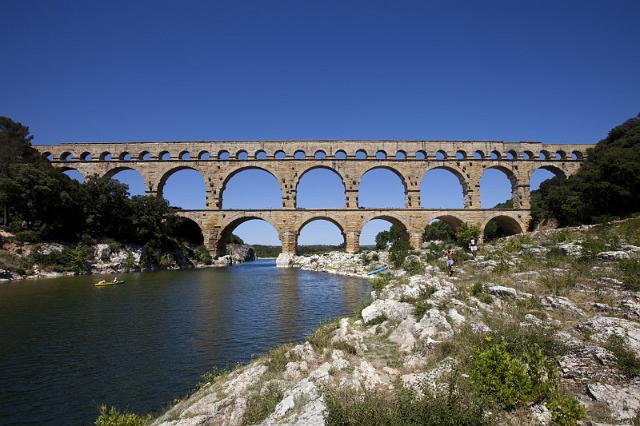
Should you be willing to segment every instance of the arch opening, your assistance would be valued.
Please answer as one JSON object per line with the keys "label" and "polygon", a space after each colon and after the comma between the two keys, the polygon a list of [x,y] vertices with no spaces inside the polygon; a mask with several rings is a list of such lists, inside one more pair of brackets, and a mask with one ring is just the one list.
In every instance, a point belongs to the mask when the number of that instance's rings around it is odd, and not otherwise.
{"label": "arch opening", "polygon": [[297,233],[297,254],[304,254],[321,253],[329,251],[344,251],[346,242],[345,234],[343,229],[339,223],[332,219],[327,217],[318,217],[306,221],[299,229]]}
{"label": "arch opening", "polygon": [[267,153],[263,150],[258,150],[255,154],[255,159],[259,160],[263,160],[267,159]]}
{"label": "arch opening", "polygon": [[298,180],[296,191],[296,207],[301,208],[344,208],[346,201],[345,186],[342,178],[338,172],[333,169],[326,167],[315,167],[305,171]]}
{"label": "arch opening", "polygon": [[507,150],[506,156],[505,154],[506,159],[511,160],[516,160],[517,158],[517,153],[513,150],[509,150],[508,152]]}
{"label": "arch opening", "polygon": [[185,151],[180,152],[179,157],[180,160],[189,160],[191,159],[191,155],[190,152],[185,150]]}
{"label": "arch opening", "polygon": [[323,150],[319,150],[315,152],[314,157],[316,159],[324,159],[326,158],[326,154]]}
{"label": "arch opening", "polygon": [[198,155],[198,159],[201,160],[207,160],[211,159],[211,155],[208,151],[204,150],[205,151],[201,151]]}
{"label": "arch opening", "polygon": [[484,152],[480,150],[476,150],[473,154],[473,158],[476,159],[480,159],[480,160],[485,158]]}
{"label": "arch opening", "polygon": [[301,150],[298,150],[294,152],[294,159],[304,159],[306,158],[306,154],[305,151]]}
{"label": "arch opening", "polygon": [[481,208],[514,208],[513,196],[517,183],[515,176],[507,169],[498,166],[485,169],[480,180],[480,200]]}
{"label": "arch opening", "polygon": [[463,150],[458,150],[456,153],[456,159],[459,160],[465,160],[467,157],[467,153]]}
{"label": "arch opening", "polygon": [[85,178],[83,174],[79,171],[76,169],[70,168],[66,168],[62,170],[62,173],[69,177],[71,179],[75,180],[80,183],[84,183],[85,182]]}
{"label": "arch opening", "polygon": [[42,157],[50,161],[54,160],[53,159],[53,156],[51,152],[44,152],[40,155],[42,155]]}
{"label": "arch opening", "polygon": [[406,203],[406,185],[402,177],[399,172],[391,168],[382,166],[370,169],[363,174],[360,180],[358,192],[358,201],[359,207],[368,208],[404,208]]}
{"label": "arch opening", "polygon": [[109,152],[104,151],[106,152],[101,153],[99,157],[101,161],[111,161],[112,159],[112,154]]}
{"label": "arch opening", "polygon": [[201,228],[196,222],[188,218],[180,217],[178,216],[171,225],[170,230],[170,235],[179,241],[195,246],[200,246],[204,244],[204,236]]}
{"label": "arch opening", "polygon": [[424,150],[420,150],[416,152],[415,158],[419,160],[425,160],[427,157],[427,155],[425,151]]}
{"label": "arch opening", "polygon": [[531,175],[530,182],[530,191],[538,190],[542,182],[546,180],[558,177],[566,178],[565,173],[560,169],[556,167],[550,166],[545,166],[535,169]]}
{"label": "arch opening", "polygon": [[199,210],[206,208],[206,186],[204,176],[198,171],[189,167],[178,167],[169,171],[162,177],[158,186],[158,194],[164,197],[172,207],[180,209]]}
{"label": "arch opening", "polygon": [[443,167],[428,170],[423,176],[420,186],[420,200],[422,208],[440,209],[443,208],[464,208],[464,191],[465,183],[463,177],[459,174],[450,169]]}
{"label": "arch opening", "polygon": [[225,161],[230,159],[230,154],[229,152],[225,150],[220,150],[222,151],[219,151],[217,156],[219,160],[221,160]]}
{"label": "arch opening", "polygon": [[346,159],[347,157],[347,155],[345,151],[343,150],[338,150],[337,152],[336,150],[334,157],[337,159]]}
{"label": "arch opening", "polygon": [[379,250],[389,248],[397,240],[401,240],[409,247],[409,234],[404,224],[396,218],[391,216],[380,216],[373,218],[364,224],[363,228],[361,229],[359,242],[360,248],[367,249],[374,249]]}
{"label": "arch opening", "polygon": [[244,167],[233,172],[225,179],[220,192],[220,204],[223,209],[277,209],[282,208],[282,193],[278,180],[273,174],[266,170],[258,167]]}
{"label": "arch opening", "polygon": [[438,160],[445,160],[447,159],[447,155],[445,151],[443,150],[438,150],[435,154],[435,159]]}
{"label": "arch opening", "polygon": [[247,151],[245,150],[239,150],[236,154],[236,159],[239,160],[243,161],[248,160],[249,156]]}
{"label": "arch opening", "polygon": [[531,160],[535,157],[534,156],[533,152],[529,151],[524,151],[522,155],[522,158],[525,160]]}
{"label": "arch opening", "polygon": [[128,152],[122,152],[119,157],[119,160],[124,161],[131,161],[132,159],[132,157],[130,153]]}
{"label": "arch opening", "polygon": [[501,153],[495,150],[491,152],[490,157],[493,160],[500,160],[502,158]]}
{"label": "arch opening", "polygon": [[376,159],[379,160],[383,160],[387,158],[387,156],[386,152],[382,150],[378,150],[375,155]]}
{"label": "arch opening", "polygon": [[228,244],[245,244],[250,245],[253,249],[253,258],[266,257],[277,257],[280,253],[282,249],[282,243],[277,230],[270,222],[262,218],[249,216],[237,219],[228,224],[221,230],[220,237],[215,247],[217,255],[221,256],[227,254]]}
{"label": "arch opening", "polygon": [[398,150],[395,155],[395,159],[400,160],[405,160],[407,159],[407,155],[405,151],[402,150]]}
{"label": "arch opening", "polygon": [[521,225],[514,219],[508,216],[496,216],[488,221],[485,226],[483,232],[484,240],[487,241],[506,236],[518,234],[523,232]]}
{"label": "arch opening", "polygon": [[72,161],[73,159],[73,154],[69,152],[63,152],[60,156],[60,160],[65,161]]}
{"label": "arch opening", "polygon": [[162,161],[166,161],[171,160],[171,154],[167,151],[163,151],[159,153],[158,158]]}
{"label": "arch opening", "polygon": [[151,153],[147,151],[143,151],[139,154],[138,159],[140,160],[147,161],[152,159]]}
{"label": "arch opening", "polygon": [[454,241],[457,230],[465,223],[460,219],[451,215],[442,215],[444,216],[439,216],[431,220],[425,227],[423,237],[423,241],[427,242],[434,241]]}
{"label": "arch opening", "polygon": [[93,159],[92,154],[89,152],[84,152],[80,155],[80,159],[83,161],[92,161]]}
{"label": "arch opening", "polygon": [[107,171],[106,176],[116,180],[128,186],[129,196],[145,195],[146,191],[144,178],[137,170],[126,167],[119,167],[108,172]]}
{"label": "arch opening", "polygon": [[578,151],[573,151],[571,155],[571,159],[575,161],[584,159],[583,158],[583,156],[582,152]]}
{"label": "arch opening", "polygon": [[362,149],[356,151],[355,156],[356,159],[367,159],[368,156],[366,151]]}
{"label": "arch opening", "polygon": [[286,158],[286,154],[284,151],[280,150],[279,150],[275,152],[274,157],[276,159],[281,160]]}

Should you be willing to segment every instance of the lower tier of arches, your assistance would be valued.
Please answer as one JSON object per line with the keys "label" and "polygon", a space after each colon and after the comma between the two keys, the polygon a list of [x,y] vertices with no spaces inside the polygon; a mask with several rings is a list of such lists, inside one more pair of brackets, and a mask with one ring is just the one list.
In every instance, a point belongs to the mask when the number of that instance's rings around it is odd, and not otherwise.
{"label": "lower tier of arches", "polygon": [[217,256],[222,255],[227,240],[237,226],[250,220],[264,220],[273,226],[277,232],[282,245],[282,253],[296,254],[298,237],[303,227],[312,221],[325,220],[335,224],[344,238],[345,250],[349,252],[356,252],[359,248],[360,235],[365,225],[371,220],[380,219],[390,222],[398,227],[414,249],[421,248],[425,226],[436,219],[444,221],[455,227],[463,223],[471,223],[479,225],[482,237],[488,224],[497,222],[508,234],[517,234],[527,230],[531,219],[530,210],[462,209],[289,209],[280,210],[179,210],[178,215],[191,219],[201,227],[204,243],[212,254]]}

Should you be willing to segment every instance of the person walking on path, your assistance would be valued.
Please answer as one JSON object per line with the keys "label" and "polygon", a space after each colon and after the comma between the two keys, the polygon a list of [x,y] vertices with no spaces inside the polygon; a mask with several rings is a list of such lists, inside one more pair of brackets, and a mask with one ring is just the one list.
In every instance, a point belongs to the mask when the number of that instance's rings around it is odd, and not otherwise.
{"label": "person walking on path", "polygon": [[447,259],[446,260],[446,264],[449,277],[453,275],[453,267],[455,254],[453,250],[454,249],[449,249],[446,254]]}
{"label": "person walking on path", "polygon": [[469,246],[473,259],[475,259],[477,254],[478,248],[475,237],[470,240]]}

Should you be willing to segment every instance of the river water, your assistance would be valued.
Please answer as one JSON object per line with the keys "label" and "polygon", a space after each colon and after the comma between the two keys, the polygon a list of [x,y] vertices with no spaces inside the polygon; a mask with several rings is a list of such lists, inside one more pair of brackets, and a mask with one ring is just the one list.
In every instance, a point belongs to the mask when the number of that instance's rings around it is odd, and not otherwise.
{"label": "river water", "polygon": [[95,420],[99,404],[115,405],[120,409],[143,413],[160,411],[174,399],[184,397],[198,382],[201,375],[215,367],[222,368],[247,361],[279,344],[301,340],[322,322],[353,313],[365,298],[369,288],[366,280],[292,269],[277,269],[273,260],[261,260],[226,268],[129,274],[120,275],[127,281],[124,285],[97,288],[92,285],[98,277],[73,277],[6,283],[0,283],[0,424],[85,424]]}

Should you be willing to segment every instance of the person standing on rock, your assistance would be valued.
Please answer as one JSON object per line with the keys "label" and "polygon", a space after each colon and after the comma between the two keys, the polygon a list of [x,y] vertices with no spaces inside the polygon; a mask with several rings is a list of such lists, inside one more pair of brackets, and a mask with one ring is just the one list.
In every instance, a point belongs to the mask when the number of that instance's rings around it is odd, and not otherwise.
{"label": "person standing on rock", "polygon": [[449,276],[453,276],[453,267],[455,254],[453,250],[454,249],[449,249],[446,254],[447,257],[446,262],[447,269]]}
{"label": "person standing on rock", "polygon": [[473,259],[475,259],[477,254],[478,248],[475,237],[470,240],[469,246]]}

